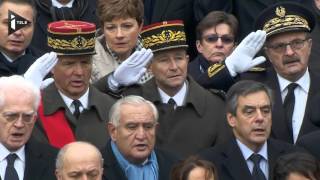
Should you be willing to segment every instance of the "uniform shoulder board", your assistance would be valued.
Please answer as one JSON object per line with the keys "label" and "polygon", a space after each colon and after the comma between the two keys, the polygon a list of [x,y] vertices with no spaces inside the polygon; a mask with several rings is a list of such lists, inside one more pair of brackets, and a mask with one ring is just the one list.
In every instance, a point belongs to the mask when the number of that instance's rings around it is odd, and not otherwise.
{"label": "uniform shoulder board", "polygon": [[220,63],[218,63],[211,65],[208,69],[208,77],[210,78],[216,74],[225,67],[225,65]]}
{"label": "uniform shoulder board", "polygon": [[213,89],[207,89],[209,92],[220,97],[223,101],[224,100],[226,99],[226,94],[223,90]]}
{"label": "uniform shoulder board", "polygon": [[266,70],[266,68],[260,67],[254,67],[250,69],[249,68],[248,72],[265,72]]}

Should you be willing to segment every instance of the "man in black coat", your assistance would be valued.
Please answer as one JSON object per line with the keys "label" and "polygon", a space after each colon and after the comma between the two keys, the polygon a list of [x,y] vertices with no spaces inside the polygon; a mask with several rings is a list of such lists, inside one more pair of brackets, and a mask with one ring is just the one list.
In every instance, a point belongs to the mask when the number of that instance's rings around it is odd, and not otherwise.
{"label": "man in black coat", "polygon": [[[29,48],[29,45],[33,36],[35,27],[34,25],[36,13],[32,0],[24,0],[20,1],[16,0],[9,0],[5,1],[0,1],[0,18],[1,22],[8,22],[8,12],[11,11],[22,17],[26,20],[30,22],[22,28],[11,33],[11,35],[8,31],[9,27],[9,23],[2,23],[0,30],[0,76],[9,76],[14,74],[18,74],[20,75],[24,74],[29,67],[35,60],[38,56],[32,48]],[[19,25],[18,24],[14,24],[18,29]]]}
{"label": "man in black coat", "polygon": [[[0,149],[1,167],[3,167],[5,171],[1,171],[0,177],[5,180],[20,179],[31,180],[55,180],[54,171],[55,159],[57,150],[50,146],[36,142],[30,139],[31,134],[36,120],[37,109],[40,99],[40,92],[38,88],[20,76],[15,75],[13,76],[0,78],[0,97],[1,101],[0,108],[0,129],[1,127],[0,136]],[[10,167],[10,162],[14,163],[14,165]],[[10,161],[10,157],[14,160]]]}
{"label": "man in black coat", "polygon": [[111,137],[106,146],[102,151],[102,155],[104,160],[104,179],[113,180],[130,180],[132,179],[147,180],[169,179],[171,167],[177,159],[175,156],[167,152],[156,149],[154,150],[156,129],[158,125],[158,112],[156,108],[151,102],[146,100],[139,96],[127,96],[117,101],[112,107],[110,111],[110,118],[107,127],[109,133]]}
{"label": "man in black coat", "polygon": [[261,83],[249,80],[245,80],[237,83],[231,87],[227,94],[226,104],[228,124],[232,127],[234,136],[229,142],[215,146],[202,152],[201,155],[204,159],[211,161],[217,166],[219,179],[228,180],[244,179],[249,180],[255,180],[258,176],[262,179],[270,179],[270,173],[276,160],[280,155],[293,150],[293,146],[289,144],[276,140],[268,139],[270,134],[272,121],[271,119],[272,105],[272,91],[265,85]]}

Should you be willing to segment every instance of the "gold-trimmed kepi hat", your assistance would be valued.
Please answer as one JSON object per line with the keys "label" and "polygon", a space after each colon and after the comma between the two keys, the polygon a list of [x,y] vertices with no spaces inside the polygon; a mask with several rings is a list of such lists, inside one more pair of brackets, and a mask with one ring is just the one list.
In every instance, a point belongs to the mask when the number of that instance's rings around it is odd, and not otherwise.
{"label": "gold-trimmed kepi hat", "polygon": [[293,2],[281,2],[273,5],[267,8],[261,12],[257,19],[255,23],[255,28],[256,30],[260,29],[266,31],[267,35],[267,38],[273,35],[278,34],[283,32],[296,31],[302,31],[311,32],[315,24],[315,18],[312,13],[312,12],[307,9],[301,5]]}
{"label": "gold-trimmed kepi hat", "polygon": [[173,20],[171,21],[166,21],[158,23],[156,23],[143,27],[141,34],[143,46],[146,48],[150,48],[153,52],[155,52],[176,48],[187,48],[188,46],[186,42],[186,34],[185,34],[183,21],[179,20]]}
{"label": "gold-trimmed kepi hat", "polygon": [[96,25],[88,22],[80,21],[56,21],[48,24],[48,45],[51,50],[55,52],[59,55],[88,55],[95,54],[95,37],[96,29]]}

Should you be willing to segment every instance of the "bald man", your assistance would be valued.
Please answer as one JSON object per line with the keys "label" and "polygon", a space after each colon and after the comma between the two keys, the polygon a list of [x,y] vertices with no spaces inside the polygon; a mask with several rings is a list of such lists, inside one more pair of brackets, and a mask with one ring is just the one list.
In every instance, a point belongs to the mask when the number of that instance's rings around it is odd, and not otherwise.
{"label": "bald man", "polygon": [[96,147],[89,143],[85,142],[78,141],[66,145],[59,151],[56,162],[56,174],[57,180],[85,179],[96,180],[101,180],[103,171],[103,160],[101,155],[99,151]]}

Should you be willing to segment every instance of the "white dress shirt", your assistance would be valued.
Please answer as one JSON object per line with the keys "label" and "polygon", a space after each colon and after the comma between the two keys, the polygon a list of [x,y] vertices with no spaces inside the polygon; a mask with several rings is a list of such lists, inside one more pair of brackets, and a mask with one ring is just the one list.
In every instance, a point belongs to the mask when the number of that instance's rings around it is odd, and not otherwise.
{"label": "white dress shirt", "polygon": [[[88,88],[84,95],[83,95],[78,99],[81,103],[81,106],[79,107],[80,113],[85,109],[88,109],[88,105],[89,93],[89,88]],[[75,109],[74,105],[73,104],[73,99],[70,98],[66,96],[61,92],[58,89],[58,91],[62,98],[65,103],[69,109],[71,113],[74,113]]]}
{"label": "white dress shirt", "polygon": [[68,3],[66,4],[62,4],[57,0],[52,0],[52,6],[59,8],[64,7],[66,7],[71,8],[73,4],[74,0],[72,0]]}
{"label": "white dress shirt", "polygon": [[168,95],[162,90],[158,87],[158,90],[163,103],[168,103],[168,102],[170,98],[174,99],[174,102],[175,100],[177,106],[183,106],[185,102],[183,101],[185,101],[185,97],[187,93],[187,83],[189,82],[185,81],[181,89],[172,97]]}
{"label": "white dress shirt", "polygon": [[1,179],[4,179],[5,175],[6,168],[7,166],[7,162],[6,158],[10,153],[14,153],[18,156],[15,161],[14,163],[14,167],[17,172],[19,179],[21,180],[24,178],[25,162],[25,146],[23,146],[19,149],[17,151],[11,152],[1,143],[0,144],[0,173]]}
{"label": "white dress shirt", "polygon": [[[264,174],[267,180],[269,179],[269,174],[268,159],[267,142],[265,142],[259,152],[255,152],[258,154],[262,156],[263,157],[260,162],[260,164],[259,162],[260,168]],[[245,145],[242,143],[237,139],[238,140],[236,140],[239,147],[246,162],[251,174],[252,174],[254,164],[253,163],[249,158],[254,152]]]}
{"label": "white dress shirt", "polygon": [[[310,86],[310,76],[308,70],[307,70],[305,74],[298,80],[294,83],[298,84],[294,91],[295,97],[295,102],[294,109],[292,117],[292,127],[293,137],[294,143],[295,143],[298,137],[304,117],[306,105],[307,103],[308,94]],[[288,92],[287,87],[291,82],[285,79],[278,75],[279,84],[281,92],[282,100],[283,103]]]}

